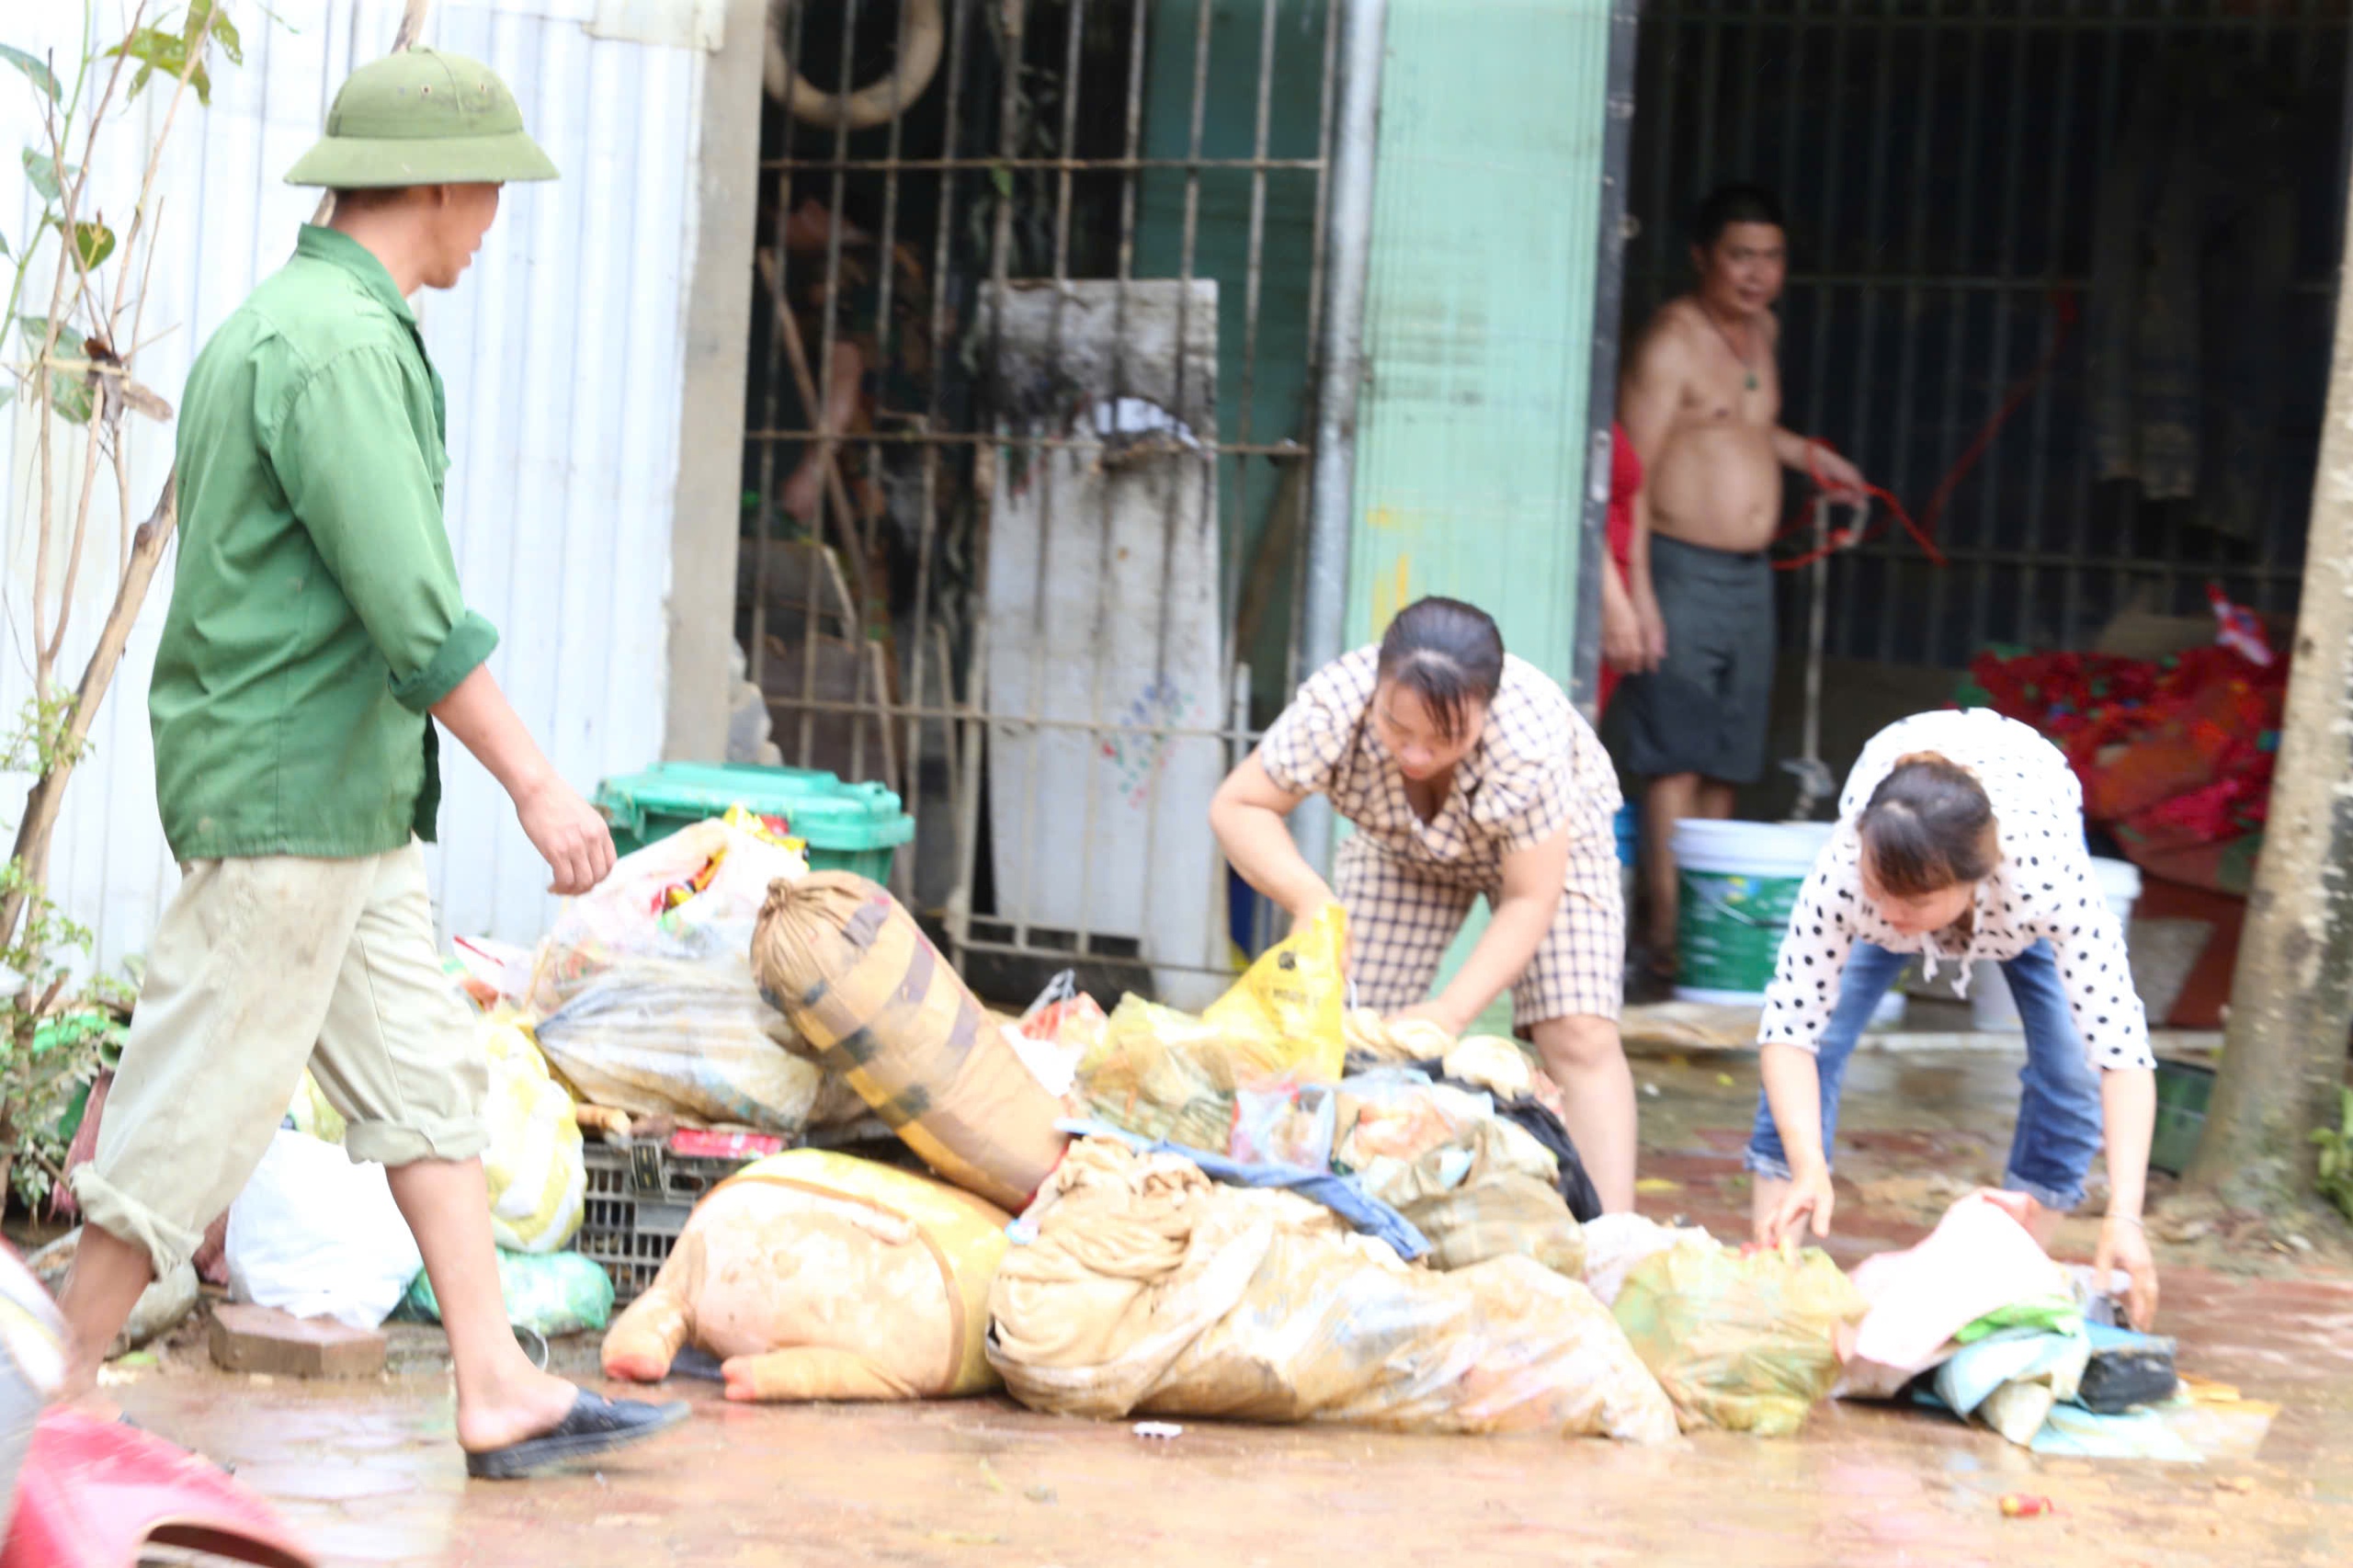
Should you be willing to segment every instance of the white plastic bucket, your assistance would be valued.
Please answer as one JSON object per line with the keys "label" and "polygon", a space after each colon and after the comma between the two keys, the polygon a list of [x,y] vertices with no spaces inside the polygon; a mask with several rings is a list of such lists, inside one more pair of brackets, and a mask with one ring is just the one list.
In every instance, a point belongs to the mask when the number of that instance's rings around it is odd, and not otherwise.
{"label": "white plastic bucket", "polygon": [[[2022,1032],[2023,1021],[1998,962],[1981,960],[1972,966],[1970,987],[1972,1028],[1987,1032]],[[2095,882],[2129,938],[2133,909],[2142,890],[2142,874],[2130,861],[2096,857],[2091,861]]]}
{"label": "white plastic bucket", "polygon": [[1831,829],[1829,824],[1790,824],[1694,818],[1678,823],[1671,842],[1678,876],[1678,999],[1739,1005],[1758,1001],[1769,981],[1779,945],[1799,892]]}

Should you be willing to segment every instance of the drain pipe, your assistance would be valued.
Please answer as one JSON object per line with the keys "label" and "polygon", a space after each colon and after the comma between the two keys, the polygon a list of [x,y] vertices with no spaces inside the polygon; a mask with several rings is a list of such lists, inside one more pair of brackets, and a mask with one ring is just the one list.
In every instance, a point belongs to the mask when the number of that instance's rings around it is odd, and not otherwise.
{"label": "drain pipe", "polygon": [[[1339,7],[1341,32],[1339,95],[1330,170],[1329,225],[1324,243],[1326,297],[1317,351],[1316,420],[1304,572],[1301,650],[1302,674],[1317,671],[1345,652],[1357,419],[1363,372],[1362,345],[1372,224],[1377,126],[1387,0],[1351,0]],[[1333,847],[1334,816],[1327,798],[1318,795],[1304,801],[1290,818],[1294,837],[1308,862],[1328,879]]]}

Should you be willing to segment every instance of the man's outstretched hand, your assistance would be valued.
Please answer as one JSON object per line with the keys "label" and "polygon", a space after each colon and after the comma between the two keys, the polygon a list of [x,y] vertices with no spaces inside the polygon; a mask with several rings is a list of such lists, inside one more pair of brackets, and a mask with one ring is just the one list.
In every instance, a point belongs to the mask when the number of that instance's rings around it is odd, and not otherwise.
{"label": "man's outstretched hand", "polygon": [[608,827],[601,814],[560,779],[551,776],[517,801],[517,818],[528,837],[549,866],[553,879],[549,891],[562,896],[577,896],[592,891],[611,872],[617,856]]}

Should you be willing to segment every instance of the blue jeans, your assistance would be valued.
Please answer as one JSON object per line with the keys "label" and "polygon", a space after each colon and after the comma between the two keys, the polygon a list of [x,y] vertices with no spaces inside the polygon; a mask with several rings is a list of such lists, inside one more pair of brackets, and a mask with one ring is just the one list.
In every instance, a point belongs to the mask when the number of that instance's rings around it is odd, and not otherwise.
{"label": "blue jeans", "polygon": [[[2003,1187],[2029,1195],[2047,1208],[2066,1211],[2083,1202],[2086,1176],[2101,1142],[2104,1119],[2097,1074],[2086,1059],[2048,944],[2040,942],[2001,965],[2023,1022],[2028,1059],[2020,1073],[2021,1098]],[[1858,941],[1845,968],[1839,1001],[1818,1045],[1822,1142],[1826,1156],[1833,1146],[1844,1074],[1860,1034],[1879,1002],[1911,957]],[[1768,1104],[1762,1092],[1745,1163],[1751,1172],[1782,1180],[1790,1176],[1787,1157]]]}

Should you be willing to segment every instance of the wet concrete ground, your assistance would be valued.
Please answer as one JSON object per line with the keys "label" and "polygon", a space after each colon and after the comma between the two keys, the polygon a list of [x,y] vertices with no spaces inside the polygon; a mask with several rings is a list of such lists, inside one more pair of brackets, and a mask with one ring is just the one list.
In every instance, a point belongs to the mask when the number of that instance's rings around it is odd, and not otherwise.
{"label": "wet concrete ground", "polygon": [[[1126,1427],[1035,1415],[1000,1399],[881,1407],[730,1407],[707,1385],[683,1384],[697,1419],[655,1447],[597,1471],[504,1487],[467,1483],[452,1439],[446,1377],[428,1372],[351,1389],[253,1382],[181,1369],[139,1374],[117,1393],[140,1420],[235,1468],[332,1562],[643,1568],[652,1562],[965,1564],[976,1568],[1131,1563],[1460,1562],[1794,1564],[1843,1563],[2338,1564],[2353,1539],[2353,1275],[2340,1267],[2342,1233],[2314,1224],[2313,1255],[2226,1228],[2159,1251],[2166,1268],[2163,1331],[2179,1335],[2183,1368],[2283,1406],[2258,1458],[2200,1467],[2041,1459],[1929,1412],[1826,1404],[1798,1438],[1773,1442],[1711,1433],[1652,1451],[1589,1440],[1403,1438],[1330,1428],[1267,1429],[1192,1424],[1173,1442],[1141,1440]],[[2007,1138],[2016,1062],[1970,1057],[1858,1057],[1848,1093],[1850,1140],[1842,1140],[1841,1262],[1915,1238],[1964,1184],[1996,1170]],[[1736,1160],[1755,1085],[1753,1060],[1637,1062],[1644,1083],[1646,1212],[1685,1214],[1734,1236],[1746,1199]],[[2006,1520],[1999,1499],[2018,1491],[2050,1496],[2055,1515]],[[2087,1256],[2088,1227],[2068,1238]]]}

